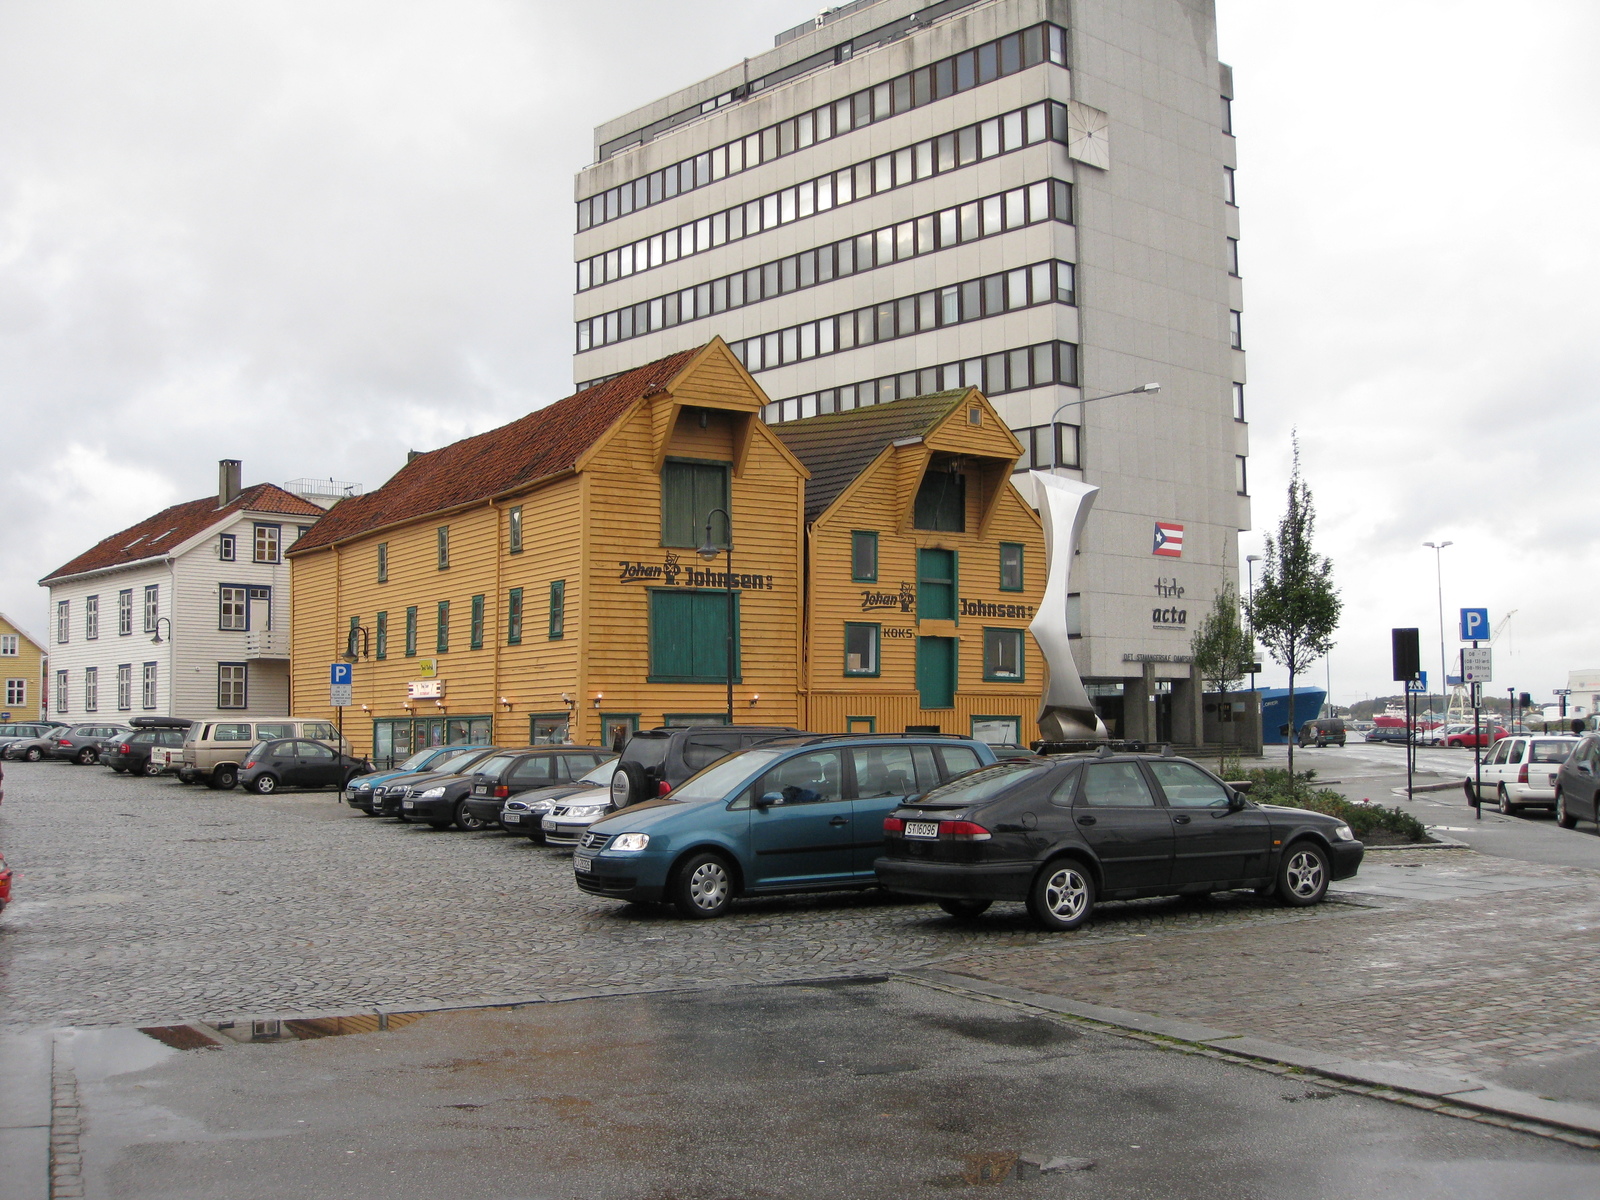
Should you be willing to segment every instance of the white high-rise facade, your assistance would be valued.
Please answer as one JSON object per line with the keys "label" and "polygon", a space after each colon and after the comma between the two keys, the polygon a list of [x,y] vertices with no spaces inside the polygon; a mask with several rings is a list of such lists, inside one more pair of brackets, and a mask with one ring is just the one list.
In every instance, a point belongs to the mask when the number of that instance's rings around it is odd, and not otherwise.
{"label": "white high-rise facade", "polygon": [[[1024,466],[1052,467],[1101,487],[1073,579],[1082,589],[1079,670],[1113,728],[1122,735],[1195,739],[1201,702],[1188,674],[1189,633],[1225,582],[1236,578],[1238,531],[1250,525],[1230,69],[1218,62],[1212,0],[858,0],[778,36],[776,48],[597,128],[596,162],[578,175],[575,381],[581,385],[722,335],[773,400],[767,418],[775,422],[959,386],[981,387],[1024,442]],[[1154,382],[1162,391],[1077,404]]]}

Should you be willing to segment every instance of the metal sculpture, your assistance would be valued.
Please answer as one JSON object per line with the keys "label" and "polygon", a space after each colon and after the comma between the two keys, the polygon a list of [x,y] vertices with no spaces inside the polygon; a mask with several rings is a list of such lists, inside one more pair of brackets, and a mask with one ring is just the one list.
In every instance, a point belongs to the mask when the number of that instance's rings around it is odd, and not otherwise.
{"label": "metal sculpture", "polygon": [[1038,719],[1044,742],[1108,741],[1109,733],[1089,699],[1072,654],[1068,621],[1069,571],[1085,524],[1100,488],[1044,471],[1031,471],[1047,548],[1047,583],[1040,607],[1029,628],[1048,664],[1048,679]]}

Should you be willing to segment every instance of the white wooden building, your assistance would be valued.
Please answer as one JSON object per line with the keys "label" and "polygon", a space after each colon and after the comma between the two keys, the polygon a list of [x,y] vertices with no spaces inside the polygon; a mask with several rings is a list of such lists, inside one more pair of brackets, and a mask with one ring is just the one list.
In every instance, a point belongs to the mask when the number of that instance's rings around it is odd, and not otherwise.
{"label": "white wooden building", "polygon": [[324,507],[270,483],[241,488],[241,464],[236,460],[220,461],[218,494],[175,505],[99,542],[40,581],[50,591],[50,714],[67,719],[127,720],[140,714],[210,719],[230,714],[287,715],[289,690],[290,566],[284,552],[322,516]]}

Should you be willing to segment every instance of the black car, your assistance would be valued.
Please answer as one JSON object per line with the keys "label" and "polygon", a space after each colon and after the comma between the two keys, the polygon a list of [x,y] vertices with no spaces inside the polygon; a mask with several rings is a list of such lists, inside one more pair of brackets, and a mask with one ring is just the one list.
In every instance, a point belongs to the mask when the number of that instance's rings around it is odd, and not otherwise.
{"label": "black car", "polygon": [[90,722],[55,730],[51,735],[44,755],[49,758],[64,760],[80,765],[88,765],[96,762],[104,745],[113,738],[122,738],[131,732],[131,726],[120,722]]}
{"label": "black car", "polygon": [[134,730],[122,739],[114,738],[104,743],[99,756],[99,761],[110,767],[113,772],[145,775],[150,773],[151,754],[154,747],[181,747],[192,721],[183,718],[139,717],[132,720]]}
{"label": "black car", "polygon": [[366,760],[343,754],[324,743],[303,739],[280,739],[259,743],[248,752],[239,774],[239,783],[247,789],[263,795],[274,793],[283,787],[307,788],[344,788],[350,779],[370,769]]}
{"label": "black car", "polygon": [[465,773],[475,764],[504,750],[497,746],[473,746],[463,748],[455,754],[433,762],[429,765],[412,773],[393,776],[377,784],[364,796],[353,788],[346,793],[351,805],[374,817],[401,817],[401,804],[415,786],[420,788],[435,779]]}
{"label": "black car", "polygon": [[598,746],[538,746],[518,751],[502,751],[475,764],[464,774],[433,776],[411,786],[401,804],[401,816],[426,823],[438,830],[453,826],[466,831],[482,830],[492,824],[497,817],[486,820],[467,808],[476,784],[489,783],[495,790],[506,789],[506,793],[577,778],[595,767],[610,752]]}
{"label": "black car", "polygon": [[1298,744],[1302,749],[1311,746],[1322,748],[1330,746],[1344,747],[1346,743],[1346,726],[1341,718],[1319,718],[1305,723],[1301,728],[1298,738]]}
{"label": "black car", "polygon": [[789,736],[803,732],[792,727],[712,725],[701,726],[662,727],[635,733],[623,750],[611,784],[612,805],[618,809],[662,796],[717,759],[771,738]]}
{"label": "black car", "polygon": [[[519,776],[519,768],[513,767],[502,780],[491,780],[481,775],[475,780],[466,804],[467,813],[487,825],[497,824],[508,832],[525,834],[536,842],[544,842],[541,820],[558,801],[578,792],[609,787],[616,759],[611,751],[598,751],[581,757],[599,757],[600,764],[579,775],[580,762],[576,756],[567,758],[559,780],[528,781]],[[537,769],[520,768],[522,772],[537,775]]]}
{"label": "black car", "polygon": [[1105,752],[1059,756],[1039,763],[1005,762],[960,777],[903,804],[885,820],[885,855],[875,862],[877,879],[888,891],[934,899],[954,917],[976,917],[995,900],[1024,901],[1037,923],[1054,930],[1072,930],[1086,922],[1096,901],[1252,888],[1298,907],[1322,901],[1330,882],[1356,874],[1365,850],[1348,826],[1336,818],[1303,810],[1255,804],[1234,788],[1190,760],[1164,755]]}
{"label": "black car", "polygon": [[1555,809],[1556,819],[1561,828],[1572,829],[1582,819],[1596,822],[1596,832],[1600,834],[1600,736],[1592,733],[1583,737],[1560,767],[1556,775]]}
{"label": "black car", "polygon": [[1364,734],[1364,741],[1369,742],[1404,744],[1408,741],[1407,729],[1403,726],[1376,726]]}

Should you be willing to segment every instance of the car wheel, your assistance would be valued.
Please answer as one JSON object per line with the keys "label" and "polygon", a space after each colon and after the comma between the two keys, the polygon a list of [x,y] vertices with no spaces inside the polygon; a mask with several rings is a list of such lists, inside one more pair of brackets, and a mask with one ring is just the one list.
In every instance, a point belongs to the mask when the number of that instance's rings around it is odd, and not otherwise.
{"label": "car wheel", "polygon": [[220,790],[228,790],[233,788],[237,785],[238,779],[237,769],[233,767],[219,767],[212,772],[209,781],[209,787]]}
{"label": "car wheel", "polygon": [[705,852],[691,856],[679,869],[670,889],[672,902],[680,915],[692,919],[708,919],[725,915],[733,900],[733,878],[727,862],[717,854]]}
{"label": "car wheel", "polygon": [[976,918],[991,907],[992,901],[984,899],[947,899],[938,900],[938,905],[946,914],[959,919],[969,919]]}
{"label": "car wheel", "polygon": [[41,760],[42,756],[42,750],[37,747],[30,747],[24,752],[23,757],[25,761],[32,762],[37,762]]}
{"label": "car wheel", "polygon": [[73,761],[80,765],[88,765],[96,761],[98,754],[93,748],[88,747],[84,747],[77,752]]}
{"label": "car wheel", "polygon": [[488,824],[485,820],[470,813],[467,808],[467,803],[464,798],[457,805],[455,812],[454,823],[456,827],[464,831],[480,831],[486,828]]}
{"label": "car wheel", "polygon": [[154,777],[157,773],[152,762],[148,760],[139,764],[135,771],[135,773],[143,777]]}
{"label": "car wheel", "polygon": [[1325,896],[1329,882],[1330,871],[1326,854],[1312,842],[1300,841],[1293,844],[1285,850],[1279,866],[1277,891],[1280,899],[1288,905],[1299,907],[1319,903]]}
{"label": "car wheel", "polygon": [[1509,816],[1515,815],[1520,811],[1519,807],[1511,802],[1507,788],[1503,783],[1498,786],[1497,792],[1498,810],[1501,814]]}
{"label": "car wheel", "polygon": [[278,784],[277,779],[269,774],[258,775],[249,785],[251,791],[261,795],[269,795],[276,791]]}
{"label": "car wheel", "polygon": [[1067,931],[1077,929],[1087,921],[1094,903],[1094,884],[1088,869],[1076,860],[1060,859],[1045,866],[1035,879],[1027,900],[1028,909],[1035,921],[1050,930]]}
{"label": "car wheel", "polygon": [[1564,794],[1558,790],[1556,795],[1555,810],[1555,818],[1560,828],[1571,829],[1576,826],[1577,820],[1568,810]]}

